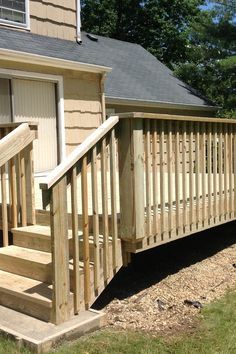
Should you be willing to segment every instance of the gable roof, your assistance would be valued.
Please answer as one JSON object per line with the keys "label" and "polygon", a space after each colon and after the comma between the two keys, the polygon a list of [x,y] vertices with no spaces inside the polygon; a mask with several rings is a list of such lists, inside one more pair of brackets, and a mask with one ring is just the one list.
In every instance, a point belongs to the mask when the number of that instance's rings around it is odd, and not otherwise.
{"label": "gable roof", "polygon": [[139,45],[99,36],[96,36],[97,41],[93,41],[87,37],[86,33],[82,34],[82,44],[80,45],[75,42],[28,33],[5,28],[0,28],[0,49],[5,49],[47,57],[72,61],[78,63],[97,65],[103,67],[111,67],[112,71],[107,76],[105,87],[106,97],[110,99],[135,101],[155,103],[163,103],[180,104],[192,106],[206,107],[212,107],[212,103],[199,95],[195,92],[187,85],[175,77],[172,71],[170,70],[152,55]]}

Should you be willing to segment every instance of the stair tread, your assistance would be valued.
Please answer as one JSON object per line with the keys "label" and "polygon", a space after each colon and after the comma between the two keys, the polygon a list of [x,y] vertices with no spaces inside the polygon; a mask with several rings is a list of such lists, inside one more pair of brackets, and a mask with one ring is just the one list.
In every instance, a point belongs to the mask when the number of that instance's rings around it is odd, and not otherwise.
{"label": "stair tread", "polygon": [[51,285],[19,275],[14,274],[4,271],[0,270],[0,292],[11,293],[16,293],[22,297],[34,299],[49,305],[51,304],[52,290]]}
{"label": "stair tread", "polygon": [[36,225],[32,225],[30,226],[21,227],[13,228],[11,231],[14,233],[26,233],[31,234],[31,233],[35,235],[36,234],[39,236],[46,236],[50,237],[51,233],[50,228],[50,226]]}
{"label": "stair tread", "polygon": [[18,246],[10,245],[12,246],[5,247],[0,249],[0,258],[2,256],[1,255],[5,255],[17,258],[23,259],[28,261],[35,262],[43,264],[47,264],[51,263],[52,260],[51,253],[36,250],[27,248],[25,248]]}
{"label": "stair tread", "polygon": [[[36,225],[30,225],[32,226],[28,226],[15,228],[11,230],[13,233],[20,234],[22,233],[25,234],[27,233],[27,237],[28,236],[34,237],[36,234],[38,238],[43,237],[43,238],[47,237],[51,237],[51,233],[50,226]],[[69,229],[68,232],[68,238],[71,239],[72,237],[72,230]],[[103,234],[99,234],[99,243],[102,243],[103,238]],[[93,243],[93,236],[91,235],[89,235],[89,239],[90,243]],[[78,236],[82,236],[83,234],[81,230],[78,231]],[[112,240],[112,237],[109,237],[109,242],[113,241]]]}
{"label": "stair tread", "polygon": [[[33,262],[36,262],[42,264],[46,264],[46,265],[51,263],[51,253],[36,250],[27,248],[25,248],[18,246],[11,245],[11,246],[6,247],[0,249],[0,256],[1,258],[1,254],[22,259]],[[83,261],[79,261],[79,266],[81,270],[82,270],[84,266],[84,262]],[[72,269],[73,265],[73,260],[74,259],[70,258],[69,263],[70,268]],[[93,262],[90,262],[90,267],[92,268],[94,264]]]}

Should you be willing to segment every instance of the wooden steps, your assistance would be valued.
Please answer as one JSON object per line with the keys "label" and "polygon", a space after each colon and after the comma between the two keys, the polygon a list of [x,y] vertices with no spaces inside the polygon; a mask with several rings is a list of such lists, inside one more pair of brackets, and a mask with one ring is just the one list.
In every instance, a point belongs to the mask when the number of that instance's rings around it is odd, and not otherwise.
{"label": "wooden steps", "polygon": [[[32,226],[20,227],[12,230],[13,236],[13,245],[33,249],[45,252],[51,252],[51,243],[50,226],[34,225]],[[90,260],[94,262],[94,248],[93,237],[91,236],[89,237],[90,253]],[[82,261],[83,234],[81,230],[78,233],[80,253],[80,257]],[[73,254],[72,231],[70,229],[68,232],[70,254],[71,258]],[[102,250],[102,243],[103,237],[101,234],[99,237],[99,246]]]}
{"label": "wooden steps", "polygon": [[45,283],[25,277],[0,270],[0,304],[18,311],[46,321],[50,321],[51,315],[52,299],[52,291],[51,286]]}
{"label": "wooden steps", "polygon": [[[13,236],[13,245],[6,247],[0,249],[0,304],[18,311],[27,314],[45,321],[50,321],[52,317],[51,311],[52,307],[52,264],[51,247],[50,226],[33,225],[35,226],[20,227],[12,230]],[[108,250],[110,261],[108,266],[110,270],[108,279],[104,280],[103,260],[103,237],[99,236],[99,247],[100,269],[99,273],[100,279],[99,285],[95,290],[94,255],[94,247],[93,238],[89,236],[90,268],[90,303],[92,304],[114,276],[112,261],[112,240],[109,239]],[[84,293],[84,265],[82,253],[83,245],[82,234],[80,231],[78,235],[80,250],[81,250],[79,267],[80,279],[80,308],[85,309],[83,293]],[[71,290],[73,293],[73,261],[71,256],[69,262]],[[122,265],[121,242],[118,239],[118,248],[119,262],[117,272]],[[68,234],[71,255],[72,255],[72,237],[70,229]],[[73,308],[73,296],[71,292],[71,308]]]}
{"label": "wooden steps", "polygon": [[13,244],[21,247],[28,248],[45,252],[51,252],[50,226],[33,225],[31,226],[21,227],[14,229],[12,229],[13,237]]}
{"label": "wooden steps", "polygon": [[8,272],[24,276],[25,277],[47,283],[51,283],[52,277],[51,254],[46,252],[42,252],[37,250],[19,247],[13,245],[0,249],[0,269]]}

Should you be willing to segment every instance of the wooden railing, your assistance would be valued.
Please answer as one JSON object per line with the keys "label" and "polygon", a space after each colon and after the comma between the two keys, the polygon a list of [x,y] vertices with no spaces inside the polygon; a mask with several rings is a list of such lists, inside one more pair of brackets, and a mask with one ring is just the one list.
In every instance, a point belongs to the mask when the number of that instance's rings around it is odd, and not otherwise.
{"label": "wooden railing", "polygon": [[[120,149],[120,190],[126,189],[126,193],[121,195],[121,223],[120,228],[122,238],[130,242],[126,250],[135,251],[158,245],[231,220],[236,219],[236,121],[223,119],[185,117],[151,114],[134,113],[120,115],[120,133],[119,137]],[[132,243],[137,243],[133,247]]]}
{"label": "wooden railing", "polygon": [[[117,183],[116,179],[118,167],[117,163],[116,132],[115,127],[118,121],[118,117],[112,117],[107,120],[76,149],[54,170],[40,186],[43,191],[43,202],[45,209],[50,203],[50,216],[52,251],[53,283],[53,322],[57,324],[62,322],[70,317],[70,290],[73,294],[73,313],[78,314],[82,302],[87,309],[94,299],[101,291],[117,270],[117,240],[118,236],[117,209]],[[70,258],[69,245],[69,234],[72,234],[72,253]],[[67,214],[71,212],[71,230],[69,230]],[[93,274],[91,274],[91,259],[93,259]],[[110,274],[110,264],[112,264],[112,274]],[[99,252],[102,247],[102,260]],[[91,283],[95,285],[91,290]],[[77,216],[82,214],[82,219]],[[81,260],[83,267],[81,272]],[[111,244],[112,252],[109,251]]]}
{"label": "wooden railing", "polygon": [[18,124],[16,123],[0,124],[0,159],[1,181],[1,191],[0,195],[1,213],[0,221],[3,234],[3,246],[8,246],[8,231],[12,228],[19,226],[24,226],[35,223],[34,186],[33,157],[33,141],[37,136],[37,126],[29,125],[26,123]]}
{"label": "wooden railing", "polygon": [[150,248],[229,221],[236,218],[236,122],[232,120],[207,118],[186,117],[138,113],[127,113],[108,119],[53,171],[40,186],[43,192],[43,203],[45,208],[50,207],[50,216],[52,251],[53,287],[53,322],[57,324],[70,318],[70,293],[73,293],[73,313],[77,314],[83,303],[86,309],[103,289],[118,269],[117,251],[120,237],[124,255]]}

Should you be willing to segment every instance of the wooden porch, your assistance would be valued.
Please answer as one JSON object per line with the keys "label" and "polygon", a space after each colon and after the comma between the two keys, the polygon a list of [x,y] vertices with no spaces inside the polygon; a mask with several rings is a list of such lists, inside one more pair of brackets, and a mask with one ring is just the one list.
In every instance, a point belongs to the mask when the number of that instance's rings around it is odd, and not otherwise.
{"label": "wooden porch", "polygon": [[[33,166],[33,141],[36,137],[36,127],[24,123],[18,126],[1,126],[0,156],[1,176],[1,211],[2,247],[0,251],[0,304],[57,324],[61,323],[75,315],[79,315],[81,309],[88,309],[121,267],[130,261],[130,254],[142,251],[236,219],[236,126],[234,120],[174,116],[140,113],[128,113],[115,117],[110,117],[52,172],[44,178],[34,177]],[[13,245],[9,246],[9,231],[13,236]]]}

